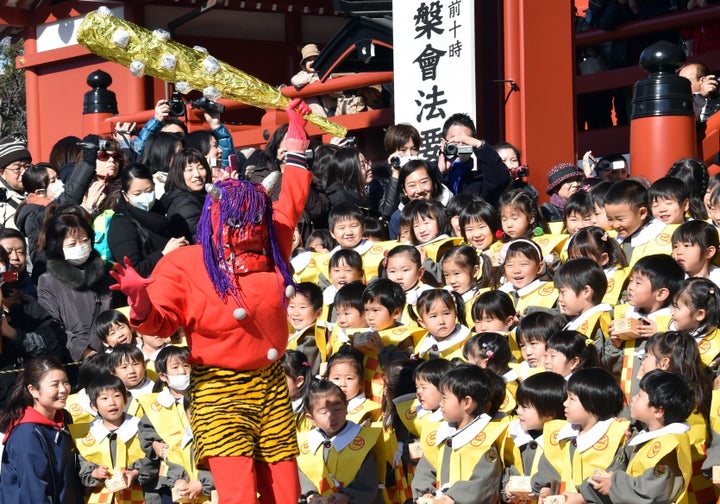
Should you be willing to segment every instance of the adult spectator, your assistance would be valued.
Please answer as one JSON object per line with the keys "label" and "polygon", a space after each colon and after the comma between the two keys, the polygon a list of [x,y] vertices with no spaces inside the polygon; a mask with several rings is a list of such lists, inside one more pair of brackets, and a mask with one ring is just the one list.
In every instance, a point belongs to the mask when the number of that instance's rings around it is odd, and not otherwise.
{"label": "adult spectator", "polygon": [[122,261],[126,256],[141,276],[148,277],[162,256],[189,243],[185,237],[171,238],[169,221],[165,215],[165,208],[155,197],[153,180],[149,169],[142,164],[134,164],[127,167],[121,174],[122,196],[117,205],[108,229],[108,243],[113,258],[117,261]]}
{"label": "adult spectator", "polygon": [[28,245],[30,250],[35,250],[37,244],[37,240],[42,227],[46,207],[52,201],[47,195],[47,191],[49,184],[49,179],[48,168],[43,164],[38,164],[30,167],[23,173],[22,178],[23,185],[27,193],[27,197],[18,207],[14,218],[17,229],[21,231],[28,240]]}
{"label": "adult spectator", "polygon": [[693,96],[696,119],[698,122],[703,123],[707,121],[709,117],[720,110],[720,95],[718,95],[718,80],[716,76],[711,74],[707,66],[702,63],[697,62],[684,64],[678,71],[678,75],[687,78],[691,84],[691,89]]}
{"label": "adult spectator", "polygon": [[134,141],[134,151],[141,155],[144,150],[146,141],[157,133],[161,132],[177,134],[182,140],[188,132],[186,125],[178,118],[170,115],[170,106],[168,100],[162,99],[156,103],[154,111],[154,117],[147,122],[138,134]]}
{"label": "adult spectator", "polygon": [[[438,167],[440,172],[444,177],[446,185],[456,194],[475,194],[480,196],[491,204],[496,205],[500,195],[507,187],[510,182],[510,178],[507,168],[498,155],[494,148],[485,141],[476,138],[477,133],[473,120],[465,113],[456,113],[449,117],[445,122],[442,129],[441,152],[438,159]],[[461,153],[462,147],[471,147],[471,153]]]}
{"label": "adult spectator", "polygon": [[[288,123],[278,126],[263,150],[256,150],[248,157],[241,174],[246,179],[253,183],[260,183],[270,174],[278,171],[282,173],[285,161],[284,160],[287,149],[285,145],[285,140],[288,130]],[[270,193],[271,199],[275,202],[279,196],[280,184],[276,184]]]}
{"label": "adult spectator", "polygon": [[164,194],[167,177],[174,155],[184,147],[184,137],[175,132],[158,132],[149,138],[145,144],[145,148],[139,158],[139,163],[148,167],[153,175],[153,179],[155,184],[155,193],[159,199]]}
{"label": "adult spectator", "polygon": [[529,182],[529,169],[527,165],[521,165],[521,152],[513,145],[506,142],[500,142],[493,147],[507,168],[511,178],[510,189],[522,189],[529,193],[536,201],[539,195],[536,189]]}
{"label": "adult spectator", "polygon": [[0,248],[4,249],[8,256],[8,265],[10,270],[17,272],[18,276],[17,284],[24,293],[29,295],[34,298],[37,298],[37,292],[36,287],[29,275],[27,266],[28,264],[28,249],[25,237],[20,231],[10,228],[0,229]]}
{"label": "adult spectator", "polygon": [[81,140],[75,136],[67,136],[57,141],[52,148],[49,157],[49,162],[63,183],[67,181],[75,166],[82,154],[82,148],[79,144]]}
{"label": "adult spectator", "polygon": [[416,159],[419,154],[422,140],[420,134],[416,128],[409,124],[395,124],[387,128],[384,138],[384,144],[389,170],[388,175],[377,173],[382,167],[377,170],[374,185],[381,185],[384,199],[379,206],[379,213],[384,219],[389,221],[398,207],[399,202],[398,181],[401,167],[411,159]]}
{"label": "adult spectator", "polygon": [[200,152],[194,149],[184,148],[175,155],[165,185],[165,193],[160,200],[166,209],[172,235],[176,237],[185,237],[189,243],[193,243],[198,223],[206,195],[205,184],[211,183],[211,171],[206,159]]}
{"label": "adult spectator", "polygon": [[328,229],[328,217],[330,209],[330,202],[326,191],[329,174],[332,168],[333,158],[339,147],[331,144],[321,144],[315,148],[312,161],[310,160],[311,166],[310,170],[313,174],[313,178],[304,211],[307,218],[312,224],[312,229]]}
{"label": "adult spectator", "polygon": [[32,161],[31,155],[27,148],[25,139],[18,136],[11,136],[0,140],[0,227],[15,227],[14,216],[17,208],[25,198],[21,177]]}
{"label": "adult spectator", "polygon": [[573,193],[577,191],[581,181],[585,178],[584,172],[575,165],[571,163],[559,163],[551,168],[548,172],[548,185],[546,191],[551,197],[549,202],[543,204],[540,208],[542,218],[547,222],[554,222],[563,220],[564,207],[568,199]]}
{"label": "adult spectator", "polygon": [[595,172],[598,178],[614,182],[626,179],[629,175],[629,169],[627,159],[621,154],[610,154],[601,158],[597,163],[595,167]]}
{"label": "adult spectator", "polygon": [[109,286],[114,282],[108,273],[105,262],[93,246],[93,231],[86,211],[76,206],[59,208],[48,220],[45,228],[44,249],[47,259],[47,270],[38,279],[38,300],[54,320],[61,325],[66,336],[66,346],[73,360],[80,360],[103,349],[100,341],[92,338],[90,331],[95,318],[101,312],[124,304],[127,299],[113,298]]}
{"label": "adult spectator", "polygon": [[[186,136],[185,141],[185,145],[196,149],[203,153],[208,160],[209,165],[213,171],[222,169],[226,170],[229,166],[229,155],[235,153],[235,149],[231,134],[221,122],[219,111],[208,112],[204,110],[204,117],[211,130],[196,130]],[[218,177],[213,176],[213,181]]]}
{"label": "adult spectator", "polygon": [[371,215],[370,201],[367,196],[366,189],[368,182],[368,177],[371,177],[371,167],[358,150],[350,147],[344,147],[335,153],[330,171],[326,190],[331,206],[346,202],[352,203],[362,209],[366,216]]}

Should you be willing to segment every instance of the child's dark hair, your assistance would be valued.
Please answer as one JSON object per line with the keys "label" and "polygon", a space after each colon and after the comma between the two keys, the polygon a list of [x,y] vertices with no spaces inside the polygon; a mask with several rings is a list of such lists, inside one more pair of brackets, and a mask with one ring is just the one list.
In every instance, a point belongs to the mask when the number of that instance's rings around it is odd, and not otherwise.
{"label": "child's dark hair", "polygon": [[386,222],[373,217],[365,217],[365,228],[363,236],[364,238],[376,241],[386,241],[390,240],[388,227]]}
{"label": "child's dark hair", "polygon": [[459,224],[462,236],[467,242],[467,237],[465,233],[465,227],[473,223],[481,221],[485,223],[489,228],[494,237],[501,228],[500,217],[497,209],[485,200],[478,198],[474,198],[459,214]]}
{"label": "child's dark hair", "polygon": [[448,360],[441,358],[435,358],[426,361],[422,361],[414,371],[414,379],[417,380],[421,379],[433,385],[439,389],[440,383],[442,378],[448,371],[454,367],[453,363]]}
{"label": "child's dark hair", "polygon": [[387,278],[387,264],[391,258],[396,256],[405,255],[415,264],[418,269],[422,267],[422,257],[417,247],[410,245],[398,245],[389,250],[385,258],[381,263],[379,267],[379,274],[381,278]]}
{"label": "child's dark hair", "polygon": [[444,265],[446,261],[452,261],[467,272],[473,281],[471,288],[483,288],[489,286],[492,275],[492,263],[490,259],[485,257],[481,258],[473,247],[468,245],[460,245],[452,248],[445,253],[442,258],[442,264]]}
{"label": "child's dark hair", "polygon": [[594,207],[586,191],[581,191],[574,192],[567,200],[563,212],[563,221],[566,228],[567,226],[567,220],[571,214],[579,214],[581,217],[586,218],[592,216],[594,212]]}
{"label": "child's dark hair", "polygon": [[312,414],[314,403],[313,399],[315,396],[328,395],[334,395],[345,404],[347,404],[347,399],[344,393],[340,387],[331,381],[324,379],[313,380],[309,383],[304,405],[306,412]]}
{"label": "child's dark hair", "polygon": [[539,417],[545,421],[553,419],[564,419],[564,407],[563,403],[566,398],[566,381],[560,374],[549,372],[543,372],[530,376],[522,381],[519,386],[516,393],[516,401],[519,406],[534,408],[537,412]]}
{"label": "child's dark hair", "polygon": [[342,307],[351,307],[357,309],[362,314],[364,310],[363,294],[367,286],[362,282],[358,280],[349,283],[341,287],[337,292],[334,299],[333,304],[336,310]]}
{"label": "child's dark hair", "polygon": [[446,206],[446,211],[449,221],[454,217],[459,217],[462,212],[466,207],[474,202],[483,200],[479,196],[472,194],[457,194],[449,200]]}
{"label": "child's dark hair", "polygon": [[492,417],[494,417],[500,410],[507,397],[507,386],[503,378],[498,374],[489,368],[483,369],[488,383],[489,393],[489,398],[486,407],[483,412]]}
{"label": "child's dark hair", "polygon": [[358,271],[362,274],[363,268],[362,257],[356,250],[350,249],[340,249],[332,254],[329,261],[329,268],[332,268],[340,266],[344,264]]}
{"label": "child's dark hair", "polygon": [[607,254],[608,258],[607,267],[617,266],[623,268],[627,266],[628,262],[624,252],[617,240],[609,238],[607,231],[597,226],[590,226],[581,229],[571,237],[568,247],[568,253],[570,257],[585,257],[594,258],[600,260],[603,254]]}
{"label": "child's dark hair", "polygon": [[348,344],[343,344],[337,352],[332,355],[327,361],[326,376],[329,376],[331,370],[334,365],[341,362],[348,362],[354,367],[358,375],[362,381],[364,372],[363,359],[363,354],[357,350],[353,348]]}
{"label": "child's dark hair", "polygon": [[605,202],[605,197],[610,188],[614,184],[608,180],[604,180],[592,186],[588,192],[588,198],[590,203],[593,207],[593,211],[595,206],[603,209]]}
{"label": "child's dark hair", "polygon": [[[300,295],[304,297],[308,300],[315,311],[320,310],[323,306],[323,291],[318,285],[312,282],[300,282],[296,288],[296,295]],[[340,252],[339,250],[336,254]]]}
{"label": "child's dark hair", "polygon": [[[549,233],[549,228],[542,216],[535,200],[528,192],[522,189],[512,189],[502,194],[499,201],[498,207],[501,212],[505,206],[517,209],[528,217],[529,225],[525,238],[531,238],[536,235],[536,229],[540,228],[544,234]],[[511,238],[503,233],[503,241],[510,241]]]}
{"label": "child's dark hair", "polygon": [[485,371],[477,366],[466,364],[460,364],[447,372],[441,380],[439,389],[442,391],[448,391],[460,399],[470,396],[477,403],[477,407],[471,414],[475,416],[480,416],[487,408],[487,404],[491,401],[489,381]]}
{"label": "child's dark hair", "polygon": [[312,366],[308,358],[303,352],[296,350],[287,350],[281,359],[285,374],[294,380],[300,377],[304,378],[303,384],[300,388],[304,399],[307,399],[307,392],[313,379]]}
{"label": "child's dark hair", "polygon": [[650,209],[648,191],[639,181],[631,179],[625,179],[614,183],[609,189],[605,196],[605,205],[609,204],[614,205],[627,204],[632,209],[637,211],[644,207],[648,212],[648,216]]}
{"label": "child's dark hair", "polygon": [[508,365],[512,358],[512,354],[507,337],[495,332],[483,332],[485,333],[475,334],[467,341],[463,347],[463,356],[467,361],[469,356],[474,354],[480,359],[487,359],[487,368],[501,376],[509,371]]}
{"label": "child's dark hair", "polygon": [[111,373],[125,361],[132,362],[141,362],[145,366],[145,361],[143,353],[137,346],[129,344],[120,344],[115,347],[110,355],[109,362]]}
{"label": "child's dark hair", "polygon": [[96,353],[85,358],[79,366],[78,377],[77,390],[84,388],[86,388],[90,381],[97,375],[105,373],[110,373],[111,370],[109,364],[110,354],[104,353]]}
{"label": "child's dark hair", "polygon": [[343,202],[336,205],[332,206],[328,217],[329,229],[331,232],[335,229],[335,225],[341,221],[352,220],[357,220],[364,229],[365,217],[361,209],[356,204],[348,202]]}
{"label": "child's dark hair", "polygon": [[459,323],[464,324],[466,319],[465,306],[461,296],[457,293],[448,291],[444,289],[428,289],[419,295],[416,304],[416,310],[418,317],[422,317],[429,312],[432,306],[436,301],[440,301],[444,306],[455,311]]}
{"label": "child's dark hair", "polygon": [[682,282],[681,286],[673,298],[671,303],[676,304],[681,301],[689,307],[694,314],[701,310],[705,310],[705,318],[701,321],[696,333],[698,335],[708,334],[720,327],[720,290],[716,284],[710,280],[703,278],[691,278]]}
{"label": "child's dark hair", "polygon": [[690,191],[686,184],[678,178],[665,176],[655,181],[648,190],[648,199],[651,204],[660,199],[676,201],[681,207],[686,201],[689,205]]}
{"label": "child's dark hair", "polygon": [[108,374],[102,374],[97,376],[90,382],[86,388],[86,391],[91,405],[97,407],[97,400],[100,394],[104,391],[120,392],[125,399],[127,396],[127,390],[121,379],[114,375]]}
{"label": "child's dark hair", "polygon": [[387,279],[382,279],[378,278],[370,282],[364,290],[362,300],[364,304],[375,301],[379,302],[382,305],[391,313],[396,310],[401,310],[405,305],[405,293],[400,285]]}
{"label": "child's dark hair", "polygon": [[402,211],[408,218],[411,225],[410,231],[412,240],[414,245],[418,245],[421,243],[415,234],[413,225],[417,220],[424,219],[431,219],[436,221],[437,227],[438,235],[447,234],[450,222],[445,209],[440,202],[432,200],[413,200],[403,207]]}
{"label": "child's dark hair", "polygon": [[[159,351],[155,361],[155,369],[158,375],[162,374],[167,375],[168,371],[168,364],[173,358],[177,358],[185,362],[187,362],[190,352],[188,347],[182,346],[168,345]],[[158,377],[153,388],[153,392],[160,392],[166,384]]]}
{"label": "child's dark hair", "polygon": [[693,402],[688,384],[682,376],[677,374],[655,369],[644,375],[640,381],[639,388],[648,394],[648,406],[656,408],[662,408],[664,415],[663,425],[685,421],[693,410]]}
{"label": "child's dark hair", "polygon": [[702,256],[711,247],[715,248],[715,255],[707,260],[713,261],[720,249],[720,241],[717,230],[712,224],[701,220],[689,220],[677,227],[673,233],[672,238],[672,243],[673,247],[679,243],[689,243],[700,247]]}
{"label": "child's dark hair", "polygon": [[305,249],[309,250],[308,246],[311,242],[315,240],[319,240],[323,248],[330,250],[337,246],[337,243],[332,236],[328,229],[316,229],[309,234],[304,243]]}
{"label": "child's dark hair", "polygon": [[567,392],[575,395],[585,410],[596,417],[601,421],[616,417],[623,409],[625,402],[624,394],[617,381],[611,374],[604,370],[596,367],[592,367],[579,370],[572,374],[567,383]]}
{"label": "child's dark hair", "polygon": [[578,359],[578,365],[574,368],[574,372],[581,369],[601,366],[597,350],[591,339],[577,331],[561,331],[552,335],[546,343],[546,348],[554,350],[564,355],[569,362],[576,358]]}
{"label": "child's dark hair", "polygon": [[113,309],[109,309],[102,312],[97,316],[93,322],[91,329],[91,338],[96,338],[105,343],[107,342],[107,337],[113,326],[124,324],[130,329],[133,339],[133,343],[137,338],[137,333],[131,326],[129,321],[125,315],[118,311]]}
{"label": "child's dark hair", "polygon": [[415,393],[414,372],[420,363],[420,361],[413,359],[406,358],[393,360],[385,366],[383,370],[385,375],[385,385],[382,400],[382,417],[383,425],[388,426],[392,425],[397,428],[403,423],[397,418],[395,404],[393,400],[398,397],[408,394]]}
{"label": "child's dark hair", "polygon": [[673,297],[678,291],[685,277],[685,273],[681,266],[669,255],[665,254],[655,254],[640,258],[633,267],[631,274],[637,274],[647,277],[651,285],[652,291],[656,291],[661,288],[667,288],[670,293],[664,306],[669,305]]}
{"label": "child's dark hair", "polygon": [[479,295],[472,304],[471,311],[472,320],[477,321],[486,318],[496,319],[504,321],[516,315],[516,311],[514,303],[509,294],[499,290],[489,290]]}
{"label": "child's dark hair", "polygon": [[707,212],[703,200],[704,195],[709,186],[709,176],[707,168],[702,161],[692,158],[684,158],[675,162],[667,172],[667,176],[677,178],[683,181],[690,190],[690,202],[689,213],[695,219],[703,220],[707,219]]}
{"label": "child's dark hair", "polygon": [[556,312],[545,311],[539,310],[528,314],[520,320],[516,329],[516,338],[519,344],[525,341],[530,342],[539,341],[545,344],[553,334],[560,332],[567,323],[564,316]]}
{"label": "child's dark hair", "polygon": [[606,292],[608,283],[607,278],[603,269],[595,260],[584,257],[569,260],[558,268],[553,279],[554,284],[557,289],[566,288],[570,288],[577,296],[587,285],[593,290],[592,299],[592,303],[596,305],[600,304]]}

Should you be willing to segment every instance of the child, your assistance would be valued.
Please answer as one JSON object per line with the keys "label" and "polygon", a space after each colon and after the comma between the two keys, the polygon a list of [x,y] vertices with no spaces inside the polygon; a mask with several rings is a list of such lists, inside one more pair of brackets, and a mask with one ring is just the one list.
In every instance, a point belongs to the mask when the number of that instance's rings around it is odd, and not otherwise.
{"label": "child", "polygon": [[131,327],[127,317],[118,311],[114,310],[107,310],[100,313],[94,321],[91,330],[92,335],[101,341],[106,353],[111,353],[114,347],[119,344],[136,344],[136,332]]}
{"label": "child", "polygon": [[544,367],[547,341],[553,334],[560,332],[566,323],[565,317],[556,312],[546,311],[535,311],[520,320],[516,330],[516,336],[523,361],[519,364],[511,364],[512,367],[516,367],[520,380],[524,379],[538,372],[545,371]]}
{"label": "child", "polygon": [[63,410],[71,386],[62,365],[55,358],[46,356],[26,360],[18,378],[17,383],[0,415],[0,431],[4,432],[4,449],[0,482],[0,501],[7,503],[38,503],[42,502],[75,503],[83,502],[83,490],[79,480],[75,449],[72,438],[67,434],[66,425],[69,420],[64,414]]}
{"label": "child", "polygon": [[294,331],[289,335],[287,348],[293,350],[300,350],[308,357],[312,365],[313,373],[317,374],[320,369],[320,363],[326,361],[326,351],[327,347],[325,327],[321,327],[317,322],[323,311],[323,293],[318,285],[308,282],[301,282],[297,287],[293,296],[289,299],[287,307],[288,320]]}
{"label": "child", "polygon": [[568,331],[564,330],[552,335],[547,341],[545,359],[544,365],[547,371],[554,372],[563,376],[567,381],[577,370],[599,366],[600,362],[594,341],[581,333],[576,331]]}
{"label": "child", "polygon": [[617,238],[631,267],[641,258],[651,254],[671,254],[671,233],[666,230],[666,224],[658,219],[653,219],[649,214],[649,202],[648,191],[639,181],[628,179],[614,183],[606,194],[604,206],[610,226],[617,232]]}
{"label": "child", "polygon": [[501,270],[504,275],[505,283],[500,286],[500,290],[511,295],[514,300],[517,313],[523,315],[529,306],[548,308],[553,307],[557,299],[557,292],[551,282],[542,279],[541,275],[549,269],[544,261],[540,247],[531,240],[523,239],[517,239],[506,244],[501,252],[502,266]]}
{"label": "child", "polygon": [[546,191],[551,197],[549,202],[542,205],[541,210],[543,218],[548,222],[559,221],[563,221],[563,212],[567,201],[570,196],[575,193],[585,177],[584,173],[574,164],[564,162],[554,165],[548,172],[548,185]]}
{"label": "child", "polygon": [[616,305],[630,271],[623,251],[618,242],[610,238],[606,230],[597,226],[590,226],[580,230],[569,240],[568,251],[568,259],[584,257],[592,259],[603,268],[607,281],[607,289],[602,301],[611,305]]}
{"label": "child", "polygon": [[642,423],[647,427],[631,439],[617,456],[607,472],[602,471],[591,475],[587,483],[580,486],[579,490],[586,499],[591,501],[608,499],[612,502],[685,502],[691,475],[690,446],[688,435],[688,426],[684,421],[692,407],[688,385],[681,376],[659,370],[655,370],[644,376],[640,384],[640,391],[632,398],[631,411],[632,418]]}
{"label": "child", "polygon": [[298,432],[309,430],[310,426],[305,415],[305,393],[308,389],[312,380],[313,375],[312,366],[307,357],[303,352],[295,350],[287,350],[281,359],[285,373],[286,381],[293,411],[296,417],[296,425]]}
{"label": "child", "polygon": [[413,494],[417,497],[445,497],[439,502],[468,502],[499,503],[499,489],[502,475],[501,446],[507,427],[507,423],[495,422],[483,411],[490,398],[488,383],[484,370],[476,366],[462,364],[447,373],[440,382],[440,389],[442,394],[441,405],[445,421],[438,427],[432,443],[438,449],[429,453],[424,453],[416,469],[412,484]]}
{"label": "child", "polygon": [[463,237],[459,221],[460,214],[468,205],[472,205],[473,203],[483,201],[480,197],[470,194],[457,194],[449,201],[446,207],[446,213],[449,220],[449,231],[451,236],[456,237]]}
{"label": "child", "polygon": [[347,284],[339,289],[333,301],[333,305],[337,313],[337,320],[331,331],[329,338],[327,352],[328,357],[338,351],[341,346],[350,342],[349,331],[354,330],[358,330],[366,327],[364,313],[363,294],[366,288],[365,284],[359,281],[355,281]]}
{"label": "child", "polygon": [[[328,253],[330,254],[320,259],[321,263],[321,269],[329,266],[329,256],[341,249],[353,249],[363,257],[370,249],[373,245],[373,243],[363,238],[365,228],[364,221],[364,215],[361,209],[352,203],[342,203],[333,206],[329,214],[329,227],[332,238],[339,244]],[[364,271],[370,277],[374,276],[375,272]],[[329,274],[329,270],[325,270],[323,274],[327,271],[326,278]]]}
{"label": "child", "polygon": [[492,264],[481,255],[478,255],[472,247],[467,245],[462,245],[451,248],[442,258],[442,269],[444,281],[444,285],[461,295],[466,307],[466,313],[470,313],[473,301],[481,289],[489,286],[492,273]]}
{"label": "child", "polygon": [[684,282],[673,298],[671,309],[672,322],[670,328],[679,331],[686,331],[695,339],[703,365],[710,367],[713,373],[718,373],[716,360],[720,354],[720,312],[720,289],[711,281],[701,278],[692,278]]}
{"label": "child", "polygon": [[400,285],[403,289],[405,293],[406,305],[401,318],[401,322],[407,325],[415,322],[410,314],[416,315],[416,305],[418,296],[433,287],[422,282],[422,278],[425,271],[422,265],[422,260],[421,255],[417,248],[410,245],[398,245],[389,251],[383,263],[384,273],[382,276]]}
{"label": "child", "polygon": [[700,220],[691,220],[682,224],[672,233],[672,256],[684,270],[688,277],[700,277],[709,279],[717,285],[720,281],[720,269],[713,264],[720,246],[717,230],[712,225]]}
{"label": "child", "polygon": [[460,213],[458,218],[462,238],[470,245],[474,247],[479,254],[490,249],[496,239],[496,233],[501,230],[500,217],[497,209],[485,201],[480,199],[474,199],[470,204],[466,205]]}
{"label": "child", "polygon": [[305,249],[318,254],[327,254],[338,245],[337,244],[328,229],[317,229],[309,234],[305,242]]}
{"label": "child", "polygon": [[581,369],[571,377],[567,385],[567,398],[564,403],[564,409],[567,422],[559,431],[544,443],[544,452],[539,465],[538,471],[532,478],[532,487],[535,493],[542,497],[549,494],[554,482],[560,482],[559,494],[577,492],[578,487],[598,469],[604,470],[609,467],[618,448],[624,444],[629,424],[628,420],[619,420],[615,418],[623,407],[624,399],[622,391],[613,377],[604,370],[597,368]]}
{"label": "child", "polygon": [[685,222],[685,215],[689,208],[689,203],[690,191],[683,181],[674,177],[664,177],[655,181],[648,190],[648,195],[651,206],[651,210],[653,218],[658,219],[668,225],[678,225]]}
{"label": "child", "polygon": [[535,236],[550,233],[546,223],[541,216],[536,203],[528,193],[520,189],[516,189],[505,192],[500,198],[499,204],[502,233],[502,238],[504,242],[521,238],[531,239]]}
{"label": "child", "polygon": [[720,173],[716,173],[716,174],[709,178],[706,191],[703,198],[703,203],[705,207],[708,214],[710,224],[714,222],[710,214],[711,209],[715,206],[712,200],[720,197],[720,193],[716,194],[716,198],[712,198],[713,192],[714,194],[716,189],[720,186]]}
{"label": "child", "polygon": [[463,348],[463,356],[468,363],[490,370],[502,379],[505,386],[504,397],[499,406],[501,412],[509,414],[513,412],[516,406],[515,395],[518,385],[518,373],[508,365],[513,357],[507,339],[501,334],[490,332],[476,334],[467,341]]}
{"label": "child", "polygon": [[415,347],[414,354],[423,359],[441,357],[449,360],[455,357],[461,357],[463,346],[470,336],[470,330],[457,320],[465,320],[464,304],[456,293],[451,293],[442,289],[432,289],[421,294],[417,302],[418,324],[427,330],[427,334],[421,338]]}
{"label": "child", "polygon": [[359,253],[351,249],[341,249],[332,254],[329,260],[329,276],[331,284],[322,291],[322,295],[323,311],[322,320],[330,322],[334,322],[336,318],[336,314],[334,310],[333,303],[335,295],[342,286],[354,281],[364,281],[363,262],[362,258]]}
{"label": "child", "polygon": [[116,346],[112,354],[110,354],[109,365],[111,374],[117,376],[122,382],[126,390],[131,396],[130,400],[125,402],[126,412],[131,415],[140,416],[143,414],[137,399],[140,395],[151,393],[155,383],[147,377],[145,364],[142,353],[136,346],[124,344]]}
{"label": "child", "polygon": [[607,289],[607,278],[601,266],[590,258],[576,258],[568,261],[559,268],[553,279],[554,284],[559,293],[558,298],[558,305],[559,311],[571,320],[563,329],[577,331],[594,341],[600,352],[604,345],[608,328],[611,321],[612,307],[602,301]]}
{"label": "child", "polygon": [[710,194],[705,199],[709,220],[710,223],[714,225],[718,229],[720,229],[720,184],[716,184]]}
{"label": "child", "polygon": [[512,299],[507,293],[497,290],[491,290],[482,293],[474,299],[471,309],[471,315],[474,326],[475,333],[488,332],[495,332],[508,333],[518,321],[514,305]]}
{"label": "child", "polygon": [[328,360],[326,378],[341,389],[345,395],[347,406],[347,418],[359,425],[368,425],[380,417],[380,404],[365,397],[364,388],[364,382],[363,355],[348,346],[344,346]]}
{"label": "child", "polygon": [[158,354],[162,349],[170,344],[170,338],[167,338],[153,335],[141,334],[138,333],[139,338],[138,347],[141,351],[146,365],[146,372],[152,380],[157,378],[155,370],[155,360]]}
{"label": "child", "polygon": [[346,415],[348,407],[346,396],[338,386],[328,380],[320,380],[310,384],[306,406],[306,416],[313,426],[312,430],[300,433],[298,439],[300,450],[298,461],[302,493],[310,504],[319,496],[334,497],[333,502],[342,503],[358,502],[367,503],[382,502],[378,490],[379,479],[378,468],[373,451],[380,433],[379,429],[360,426],[347,419]]}
{"label": "child", "polygon": [[94,377],[103,374],[109,373],[109,354],[94,354],[84,359],[79,367],[78,374],[78,392],[71,394],[67,397],[65,409],[69,412],[72,417],[73,423],[89,423],[95,418],[96,414],[92,408],[87,394],[86,387]]}
{"label": "child", "polygon": [[530,377],[523,381],[519,386],[516,393],[517,407],[517,419],[510,422],[507,433],[507,440],[504,451],[505,469],[502,486],[509,501],[517,501],[522,499],[508,491],[507,485],[510,476],[519,475],[531,476],[537,472],[540,459],[543,453],[543,433],[546,428],[549,432],[554,425],[558,425],[565,419],[563,403],[566,399],[566,382],[559,374],[544,372]]}
{"label": "child", "polygon": [[592,225],[594,209],[586,191],[578,191],[571,195],[568,199],[564,208],[563,217],[564,228],[571,237],[581,229]]}
{"label": "child", "polygon": [[[633,266],[627,289],[627,304],[615,305],[614,320],[608,328],[609,337],[602,351],[602,360],[607,369],[617,377],[629,403],[633,381],[640,364],[640,359],[645,347],[646,339],[653,334],[667,330],[671,321],[670,305],[675,294],[679,290],[684,277],[683,269],[668,255],[658,254],[644,257]],[[620,339],[615,333],[615,325],[620,318],[628,318],[640,320],[635,333],[623,336],[625,340]]]}
{"label": "child", "polygon": [[[144,500],[143,486],[154,483],[158,475],[159,461],[154,462],[147,457],[142,449],[138,431],[139,418],[125,413],[127,390],[119,377],[110,375],[99,375],[87,387],[92,407],[97,411],[98,418],[89,424],[72,424],[70,430],[80,454],[80,477],[83,485],[91,489],[90,502],[114,502],[125,504]],[[112,490],[114,483],[123,489],[116,491]]]}
{"label": "child", "polygon": [[588,192],[588,197],[593,208],[592,225],[599,227],[605,231],[610,230],[611,226],[610,227],[604,207],[605,197],[609,189],[612,185],[612,181],[604,180],[592,186]]}

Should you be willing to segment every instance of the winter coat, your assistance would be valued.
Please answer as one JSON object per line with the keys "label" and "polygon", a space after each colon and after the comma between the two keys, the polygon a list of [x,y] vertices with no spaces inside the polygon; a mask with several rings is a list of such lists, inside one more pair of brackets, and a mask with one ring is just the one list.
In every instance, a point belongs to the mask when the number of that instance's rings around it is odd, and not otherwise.
{"label": "winter coat", "polygon": [[167,216],[170,226],[170,232],[173,237],[179,237],[184,236],[192,243],[194,243],[195,235],[202,210],[206,194],[204,191],[200,192],[195,192],[187,190],[172,189],[163,195],[161,202],[167,210]]}

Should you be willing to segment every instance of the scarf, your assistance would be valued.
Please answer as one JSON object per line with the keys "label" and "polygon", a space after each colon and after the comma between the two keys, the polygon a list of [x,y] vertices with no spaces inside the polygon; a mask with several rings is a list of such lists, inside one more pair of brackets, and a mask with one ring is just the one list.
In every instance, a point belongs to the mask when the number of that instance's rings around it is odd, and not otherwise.
{"label": "scarf", "polygon": [[556,193],[551,194],[550,203],[551,204],[559,209],[562,214],[564,212],[564,208],[566,204],[566,200],[564,200]]}

